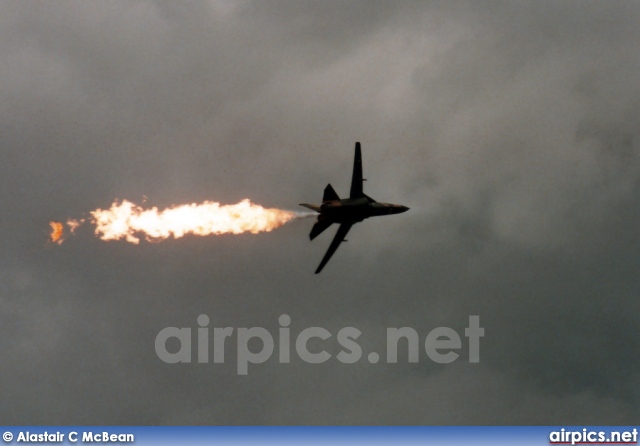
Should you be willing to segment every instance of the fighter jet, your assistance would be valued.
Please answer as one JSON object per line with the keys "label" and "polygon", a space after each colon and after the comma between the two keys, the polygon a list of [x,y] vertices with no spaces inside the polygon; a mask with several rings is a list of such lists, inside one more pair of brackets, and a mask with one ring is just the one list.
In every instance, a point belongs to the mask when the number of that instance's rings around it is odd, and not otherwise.
{"label": "fighter jet", "polygon": [[361,222],[369,217],[403,213],[410,209],[402,205],[377,202],[363,192],[363,182],[367,180],[363,178],[362,170],[361,147],[360,142],[355,143],[355,153],[351,186],[349,198],[341,199],[330,184],[325,187],[321,206],[303,203],[299,204],[319,213],[317,220],[312,229],[309,236],[311,241],[334,223],[341,224],[323,259],[314,274],[319,274],[342,242],[346,242],[345,238],[351,227],[356,223]]}

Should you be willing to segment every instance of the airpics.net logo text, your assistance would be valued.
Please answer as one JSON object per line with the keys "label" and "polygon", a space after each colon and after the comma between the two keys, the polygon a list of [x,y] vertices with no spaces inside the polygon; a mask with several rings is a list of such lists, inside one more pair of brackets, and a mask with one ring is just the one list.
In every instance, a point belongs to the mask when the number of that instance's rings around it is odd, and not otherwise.
{"label": "airpics.net logo text", "polygon": [[[262,364],[274,355],[276,340],[278,345],[277,356],[279,363],[290,363],[292,348],[302,361],[312,364],[323,363],[331,359],[332,355],[323,348],[317,348],[319,340],[321,345],[332,341],[333,334],[327,329],[320,327],[311,327],[301,330],[293,340],[290,328],[291,318],[285,313],[278,318],[279,326],[277,340],[267,329],[260,327],[243,328],[223,327],[209,327],[209,316],[202,314],[197,317],[197,331],[194,348],[191,328],[168,327],[161,330],[155,338],[155,350],[157,355],[163,362],[173,364],[194,362],[193,353],[195,349],[196,363],[209,363],[211,350],[213,354],[213,363],[225,363],[225,347],[230,348],[227,338],[236,338],[237,375],[248,375],[249,364]],[[447,327],[437,327],[429,332],[422,343],[416,330],[410,327],[386,328],[386,363],[398,363],[398,347],[400,342],[406,343],[407,349],[406,361],[410,363],[418,363],[423,344],[424,352],[431,361],[441,364],[455,362],[461,355],[457,352],[467,347],[469,363],[478,363],[480,359],[480,338],[484,336],[484,329],[480,325],[480,317],[475,315],[469,317],[469,325],[464,331],[465,342],[463,347],[463,339],[454,329]],[[342,350],[334,356],[338,361],[345,364],[357,363],[362,358],[363,352],[357,340],[363,333],[355,327],[344,327],[337,332],[335,339]],[[374,364],[380,361],[380,354],[371,351],[367,356],[368,362]],[[313,339],[314,348],[310,349],[308,343]],[[174,347],[178,345],[177,349],[168,347],[168,342]],[[255,349],[261,342],[261,348]]]}

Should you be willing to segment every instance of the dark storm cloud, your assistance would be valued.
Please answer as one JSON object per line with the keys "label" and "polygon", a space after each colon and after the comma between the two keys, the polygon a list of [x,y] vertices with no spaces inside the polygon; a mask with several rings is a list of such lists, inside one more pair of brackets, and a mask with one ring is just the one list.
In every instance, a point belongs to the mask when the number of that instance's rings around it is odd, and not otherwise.
{"label": "dark storm cloud", "polygon": [[[6,423],[131,424],[522,423],[627,424],[638,418],[638,281],[637,275],[640,88],[637,83],[639,6],[632,2],[181,2],[102,2],[8,3],[0,21],[1,90],[0,119],[3,255],[0,259],[2,354],[0,413]],[[209,199],[229,203],[248,197],[263,205],[286,208],[318,200],[327,181],[346,196],[355,140],[362,141],[367,193],[378,200],[406,203],[411,212],[358,225],[320,277],[312,274],[331,236],[307,242],[311,221],[296,221],[270,234],[185,239],[137,246],[93,240],[88,228],[59,247],[45,246],[48,220],[74,217],[121,197],[158,206]],[[290,314],[292,334],[312,325],[334,332],[349,325],[362,330],[363,359],[357,364],[277,364],[276,357],[238,378],[232,350],[226,364],[163,364],[154,353],[154,336],[166,326],[195,327],[198,314],[209,314],[212,326],[264,327],[277,334],[279,314]],[[420,364],[367,364],[366,353],[383,345],[386,327],[413,326],[423,339],[436,326],[450,326],[460,333],[475,313],[485,328],[480,364],[467,364],[465,350],[453,365],[435,365],[422,354]]]}

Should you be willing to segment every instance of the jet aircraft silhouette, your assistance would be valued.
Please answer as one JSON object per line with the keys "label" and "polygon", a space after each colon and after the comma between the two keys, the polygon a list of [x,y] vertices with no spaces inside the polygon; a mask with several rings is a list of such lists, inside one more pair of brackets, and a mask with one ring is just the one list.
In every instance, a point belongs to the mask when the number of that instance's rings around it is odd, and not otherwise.
{"label": "jet aircraft silhouette", "polygon": [[370,217],[402,213],[408,211],[408,207],[401,205],[378,202],[363,193],[363,177],[362,170],[361,147],[360,143],[356,141],[353,171],[349,198],[341,199],[330,184],[325,187],[321,206],[304,203],[300,204],[319,213],[317,220],[312,229],[309,236],[311,241],[334,223],[341,224],[324,257],[314,274],[319,274],[342,242],[346,242],[345,237],[353,225]]}

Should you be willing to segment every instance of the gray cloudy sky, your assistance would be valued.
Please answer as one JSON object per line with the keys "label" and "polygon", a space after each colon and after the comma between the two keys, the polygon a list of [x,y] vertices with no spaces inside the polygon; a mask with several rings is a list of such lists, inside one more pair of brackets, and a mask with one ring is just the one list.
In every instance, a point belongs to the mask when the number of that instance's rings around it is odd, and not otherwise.
{"label": "gray cloudy sky", "polygon": [[[0,277],[0,418],[7,424],[534,424],[636,423],[640,415],[639,306],[640,186],[640,4],[636,2],[543,1],[497,2],[256,1],[140,2],[5,2],[0,17],[0,179],[2,199]],[[357,225],[321,275],[312,274],[333,236],[330,232],[309,243],[311,220],[295,221],[269,234],[182,239],[136,245],[96,240],[87,228],[60,246],[47,245],[48,220],[75,217],[123,198],[158,206],[212,200],[230,204],[247,197],[266,206],[297,210],[299,202],[318,202],[327,181],[346,196],[355,141],[362,141],[366,193],[379,200],[406,204],[410,212]],[[306,364],[294,356],[291,364],[277,364],[277,356],[237,377],[233,336],[226,364],[165,364],[155,355],[154,338],[164,327],[195,327],[198,314],[208,314],[213,327],[265,327],[277,335],[279,314],[290,314],[292,335],[309,326],[359,328],[364,356],[358,364]],[[422,352],[419,364],[369,364],[365,355],[374,349],[383,354],[385,328],[412,326],[423,340],[431,329],[446,325],[462,333],[470,315],[479,315],[484,329],[480,364],[468,364],[465,347],[456,363],[436,365]],[[337,354],[335,339],[310,345]]]}

